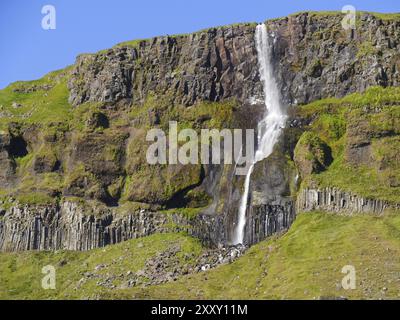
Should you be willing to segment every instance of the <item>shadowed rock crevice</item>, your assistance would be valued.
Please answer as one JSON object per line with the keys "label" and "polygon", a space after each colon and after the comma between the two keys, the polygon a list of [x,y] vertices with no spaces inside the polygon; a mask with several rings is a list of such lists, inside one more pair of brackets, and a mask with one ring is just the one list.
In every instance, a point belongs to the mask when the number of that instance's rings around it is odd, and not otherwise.
{"label": "shadowed rock crevice", "polygon": [[16,136],[11,138],[9,145],[7,148],[8,151],[10,156],[14,158],[20,158],[25,156],[28,154],[27,143],[23,138],[19,136]]}

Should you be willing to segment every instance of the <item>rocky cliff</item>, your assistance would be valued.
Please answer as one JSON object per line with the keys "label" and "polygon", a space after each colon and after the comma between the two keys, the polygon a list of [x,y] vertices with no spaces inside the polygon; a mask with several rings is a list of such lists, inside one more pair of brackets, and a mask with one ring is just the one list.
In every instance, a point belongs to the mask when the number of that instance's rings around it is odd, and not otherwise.
{"label": "rocky cliff", "polygon": [[203,218],[197,222],[197,217],[190,219],[179,214],[150,212],[143,210],[131,213],[124,212],[98,205],[92,207],[72,202],[65,202],[59,205],[38,205],[34,206],[22,205],[15,205],[8,210],[0,221],[0,251],[43,250],[88,250],[128,240],[146,236],[156,233],[185,231],[204,240],[208,244],[213,244],[216,239],[212,238],[218,232],[212,232],[207,226],[214,223]]}
{"label": "rocky cliff", "polygon": [[[192,105],[197,101],[209,100],[214,101],[235,97],[244,102],[251,98],[263,96],[257,70],[257,60],[254,39],[255,24],[239,25],[210,29],[189,35],[160,37],[147,40],[133,42],[128,46],[122,46],[93,55],[83,55],[78,57],[69,84],[70,93],[69,100],[75,106],[87,101],[96,101],[115,102],[123,98],[129,98],[136,102],[143,102],[149,93],[172,94],[176,104]],[[359,13],[357,28],[349,31],[342,28],[343,15],[339,13],[311,13],[294,14],[285,18],[266,21],[273,39],[276,70],[284,100],[291,104],[305,103],[329,97],[342,97],[350,93],[363,91],[370,86],[376,85],[387,86],[398,86],[400,82],[399,59],[399,21],[366,13]]]}
{"label": "rocky cliff", "polygon": [[260,93],[260,83],[258,85],[257,60],[254,42],[254,25],[243,24],[226,27],[214,28],[197,33],[179,36],[166,36],[140,41],[134,41],[94,55],[82,55],[77,58],[68,86],[70,90],[69,101],[74,105],[79,105],[87,101],[112,103],[124,98],[129,98],[134,103],[143,103],[149,94],[170,95],[174,104],[192,105],[199,101],[215,101],[235,97],[243,102],[253,96],[256,92]]}
{"label": "rocky cliff", "polygon": [[370,86],[398,86],[400,82],[399,50],[400,24],[398,20],[387,19],[367,13],[358,13],[356,29],[352,30],[343,30],[341,23],[344,15],[332,13],[304,13],[269,22],[270,30],[274,33],[277,76],[280,80],[283,97],[288,104],[302,104],[329,97],[342,97],[350,93],[363,91]]}
{"label": "rocky cliff", "polygon": [[[177,121],[180,126],[197,130],[208,128],[255,128],[264,108],[254,38],[255,24],[239,24],[205,30],[193,34],[161,37],[124,43],[95,54],[80,55],[73,66],[50,74],[37,81],[15,83],[0,92],[0,167],[1,199],[0,236],[2,250],[71,248],[84,250],[155,232],[163,232],[171,219],[164,211],[177,210],[171,221],[178,225],[190,225],[192,233],[211,245],[230,243],[235,224],[244,178],[234,174],[232,165],[149,165],[144,157],[149,143],[145,141],[147,129],[158,128],[168,132],[168,121]],[[246,243],[252,244],[275,232],[286,230],[295,218],[295,195],[299,187],[317,189],[333,181],[342,191],[360,193],[359,183],[331,178],[356,175],[374,177],[381,172],[383,178],[377,182],[380,189],[371,190],[365,199],[381,198],[391,194],[393,199],[399,187],[397,157],[391,150],[398,145],[398,92],[394,89],[399,83],[400,21],[390,16],[359,13],[356,31],[347,31],[341,28],[342,13],[302,13],[267,22],[273,44],[273,66],[284,103],[292,106],[287,127],[272,156],[257,164],[250,187]],[[107,209],[99,216],[72,205],[76,200],[96,203]],[[133,207],[124,218],[117,215],[117,211],[127,203]],[[313,206],[309,196],[300,192],[302,208]],[[185,217],[194,210],[199,214],[188,222]],[[372,86],[389,87],[385,89],[366,90]],[[367,90],[364,95],[348,95]]]}

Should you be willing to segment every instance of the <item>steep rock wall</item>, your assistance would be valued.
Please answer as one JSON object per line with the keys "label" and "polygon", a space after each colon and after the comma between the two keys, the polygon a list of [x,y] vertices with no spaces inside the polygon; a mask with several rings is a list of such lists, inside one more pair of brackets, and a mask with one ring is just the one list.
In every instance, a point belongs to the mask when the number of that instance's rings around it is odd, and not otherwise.
{"label": "steep rock wall", "polygon": [[142,213],[128,214],[120,217],[114,216],[109,209],[102,212],[91,213],[72,202],[65,202],[58,206],[54,205],[42,206],[14,206],[7,211],[0,222],[0,250],[5,251],[36,250],[57,250],[61,249],[72,250],[88,250],[134,238],[149,235],[155,232],[167,232],[168,216],[154,213]]}
{"label": "steep rock wall", "polygon": [[102,206],[92,208],[84,207],[74,202],[67,202],[56,205],[32,206],[15,204],[10,209],[1,211],[0,228],[0,251],[47,250],[88,250],[116,243],[127,240],[146,236],[157,233],[184,231],[198,238],[207,246],[214,247],[224,243],[225,239],[224,224],[220,216],[202,214],[189,218],[177,213],[168,213],[144,211],[144,210],[120,213],[115,209]]}
{"label": "steep rock wall", "polygon": [[97,101],[114,102],[124,98],[130,98],[136,103],[142,102],[149,93],[162,95],[167,93],[174,97],[174,103],[178,104],[191,105],[201,100],[216,101],[227,98],[235,97],[242,101],[253,96],[255,91],[261,91],[260,85],[254,86],[258,81],[256,53],[254,43],[254,25],[243,24],[232,26],[214,28],[191,34],[179,36],[163,36],[137,42],[134,46],[124,45],[92,55],[82,55],[78,57],[69,83],[70,93],[70,101],[74,106],[87,101]]}
{"label": "steep rock wall", "polygon": [[341,23],[344,17],[342,13],[329,13],[329,14],[306,12],[267,22],[270,30],[274,37],[274,50],[276,73],[285,102],[289,104],[306,103],[316,100],[329,97],[342,97],[350,93],[363,91],[367,88],[374,85],[387,86],[398,86],[400,82],[400,21],[380,18],[368,13],[360,13],[357,17],[356,30],[344,30]]}
{"label": "steep rock wall", "polygon": [[[70,94],[70,101],[74,106],[87,101],[104,102],[115,102],[123,98],[132,99],[135,103],[143,101],[148,94],[171,94],[174,98],[174,103],[192,105],[197,101],[216,101],[234,97],[243,102],[255,98],[262,98],[262,90],[257,69],[257,57],[254,38],[255,24],[238,24],[238,25],[214,28],[187,35],[158,37],[141,41],[136,41],[134,45],[122,45],[96,54],[82,55],[77,58],[69,84]],[[355,30],[346,30],[342,28],[343,13],[326,14],[305,12],[278,19],[267,21],[274,45],[275,71],[284,100],[288,104],[306,103],[315,100],[334,96],[341,97],[353,92],[360,92],[373,85],[396,86],[400,84],[400,67],[399,62],[400,40],[400,21],[381,18],[368,13],[359,13]]]}
{"label": "steep rock wall", "polygon": [[[30,250],[88,250],[116,243],[157,233],[184,231],[201,240],[204,245],[211,247],[224,246],[228,244],[226,225],[223,215],[200,214],[192,218],[188,218],[180,214],[142,211],[120,214],[109,208],[89,210],[73,202],[64,202],[59,205],[38,206],[14,205],[8,211],[3,211],[0,221],[0,250],[8,252]],[[293,217],[287,215],[285,208],[282,204],[256,208],[249,224],[249,244],[255,243],[276,232],[280,232],[289,226]]]}
{"label": "steep rock wall", "polygon": [[275,201],[270,201],[266,204],[262,204],[251,206],[248,214],[247,215],[247,222],[245,228],[245,236],[244,240],[247,245],[251,245],[257,243],[274,234],[281,233],[288,229],[296,218],[295,204],[292,199],[278,197]]}

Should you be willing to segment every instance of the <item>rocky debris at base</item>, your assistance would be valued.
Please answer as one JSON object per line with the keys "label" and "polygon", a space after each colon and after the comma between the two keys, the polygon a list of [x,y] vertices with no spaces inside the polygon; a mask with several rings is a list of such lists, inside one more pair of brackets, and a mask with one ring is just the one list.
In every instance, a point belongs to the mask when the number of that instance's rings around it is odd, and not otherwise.
{"label": "rocky debris at base", "polygon": [[[110,274],[107,269],[112,265],[102,264],[97,265],[92,272],[82,272],[82,278],[77,282],[76,291],[89,280],[96,280],[96,285],[104,287],[108,289],[124,289],[136,286],[146,286],[155,285],[178,280],[178,278],[185,275],[208,271],[220,265],[231,263],[242,255],[247,248],[241,245],[226,247],[221,247],[217,249],[208,249],[198,256],[194,253],[182,253],[179,245],[174,245],[150,258],[145,263],[144,267],[136,272],[129,270],[115,274]],[[115,265],[118,261],[122,261],[128,257],[120,257],[120,259],[115,260],[111,263]]]}

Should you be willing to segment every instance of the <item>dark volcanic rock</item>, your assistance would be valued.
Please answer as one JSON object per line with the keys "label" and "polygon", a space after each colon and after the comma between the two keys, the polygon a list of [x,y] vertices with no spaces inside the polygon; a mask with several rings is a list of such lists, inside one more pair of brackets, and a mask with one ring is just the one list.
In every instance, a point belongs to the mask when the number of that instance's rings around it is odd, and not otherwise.
{"label": "dark volcanic rock", "polygon": [[[69,85],[70,91],[70,102],[75,105],[88,101],[116,101],[122,98],[129,98],[139,104],[150,93],[171,95],[175,104],[193,105],[197,101],[214,101],[234,97],[243,102],[253,97],[258,98],[262,97],[262,90],[257,69],[257,61],[254,37],[255,25],[240,25],[216,28],[188,35],[172,37],[167,36],[140,41],[132,47],[122,46],[92,55],[81,55],[77,59]],[[355,32],[345,31],[341,24],[343,17],[341,13],[325,15],[314,13],[301,13],[281,19],[272,20],[267,22],[274,44],[275,73],[285,102],[289,104],[305,103],[330,96],[341,97],[352,92],[363,91],[371,85],[395,86],[400,84],[399,53],[400,22],[395,20],[382,20],[372,15],[364,14],[358,24]]]}
{"label": "dark volcanic rock", "polygon": [[162,95],[167,93],[173,97],[175,104],[193,105],[197,101],[216,101],[227,98],[235,97],[243,101],[261,91],[258,81],[256,52],[254,42],[254,25],[240,25],[235,26],[215,28],[188,35],[172,37],[167,36],[141,41],[134,47],[118,47],[93,55],[82,55],[78,57],[69,83],[70,93],[70,101],[74,106],[87,101],[101,101],[114,102],[122,98],[131,98],[135,103],[142,102],[149,93],[153,93]]}
{"label": "dark volcanic rock", "polygon": [[45,250],[88,250],[127,240],[150,235],[156,233],[180,231],[185,231],[201,240],[206,245],[214,247],[221,245],[225,241],[223,232],[225,225],[218,217],[200,214],[190,219],[185,217],[178,212],[169,214],[142,210],[133,210],[122,213],[116,208],[109,208],[99,204],[88,204],[82,205],[72,202],[65,201],[58,205],[23,205],[16,203],[6,203],[10,208],[6,210],[2,208],[4,203],[0,202],[0,251]]}
{"label": "dark volcanic rock", "polygon": [[328,97],[342,97],[350,93],[364,91],[367,87],[375,85],[386,86],[398,86],[400,82],[399,55],[400,47],[400,22],[395,20],[383,20],[367,13],[363,14],[357,22],[357,27],[355,31],[343,29],[341,23],[344,15],[340,13],[327,15],[309,12],[297,14],[281,19],[269,21],[268,26],[274,37],[274,51],[276,75],[280,84],[282,95],[286,103],[291,104],[304,103]]}

